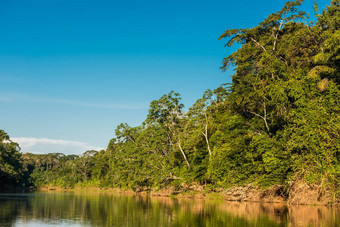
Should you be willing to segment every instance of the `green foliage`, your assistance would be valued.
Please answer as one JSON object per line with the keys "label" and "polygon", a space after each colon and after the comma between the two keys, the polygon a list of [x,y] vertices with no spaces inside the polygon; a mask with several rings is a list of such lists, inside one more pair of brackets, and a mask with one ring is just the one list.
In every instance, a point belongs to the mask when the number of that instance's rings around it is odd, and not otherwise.
{"label": "green foliage", "polygon": [[5,190],[9,190],[16,186],[21,184],[22,179],[22,165],[20,161],[20,146],[16,143],[11,141],[9,136],[2,130],[0,130],[0,180],[1,184],[0,187],[0,191]]}
{"label": "green foliage", "polygon": [[[131,188],[135,190],[147,190],[154,188],[174,186],[178,190],[185,184],[196,183],[214,188],[253,183],[266,187],[278,184],[287,186],[292,180],[302,178],[337,191],[340,185],[340,101],[339,49],[340,45],[339,30],[339,0],[333,0],[328,8],[317,16],[318,20],[315,24],[305,24],[306,14],[298,10],[302,0],[287,2],[281,10],[271,15],[256,27],[248,29],[228,29],[219,39],[227,39],[226,47],[237,43],[242,46],[235,52],[224,59],[222,69],[226,69],[232,63],[235,67],[235,73],[232,78],[232,84],[227,87],[224,85],[214,90],[208,90],[184,113],[180,95],[172,91],[159,99],[151,102],[147,118],[140,126],[132,127],[127,124],[120,124],[115,131],[116,136],[110,141],[106,151],[88,151],[80,156],[65,156],[61,154],[35,155],[27,154],[23,156],[24,167],[31,177],[31,181],[40,186],[52,184],[64,187],[87,186]],[[1,167],[2,178],[5,172],[14,179],[19,173],[15,167],[18,163],[7,160]],[[6,158],[5,153],[18,158],[17,144],[5,143],[3,138],[1,148],[6,150],[0,158]]]}

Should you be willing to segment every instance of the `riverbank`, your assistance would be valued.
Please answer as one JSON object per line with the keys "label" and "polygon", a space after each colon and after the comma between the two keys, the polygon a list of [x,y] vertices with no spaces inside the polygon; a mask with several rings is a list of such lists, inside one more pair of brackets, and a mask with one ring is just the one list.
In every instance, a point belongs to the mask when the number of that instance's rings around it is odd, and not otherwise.
{"label": "riverbank", "polygon": [[126,194],[146,195],[156,197],[171,197],[182,198],[205,199],[216,199],[230,201],[250,202],[271,203],[284,203],[294,205],[340,205],[340,200],[331,195],[332,194],[325,189],[321,189],[320,187],[302,182],[297,182],[289,190],[288,194],[282,185],[277,185],[264,189],[258,186],[255,186],[251,184],[243,186],[235,186],[227,189],[219,188],[213,190],[198,184],[184,185],[179,189],[175,189],[175,187],[153,189],[145,188],[137,188],[134,190],[129,189],[111,188],[87,187],[83,187],[67,188],[55,186],[42,187],[37,190],[40,191],[56,191],[58,192],[63,191],[86,192],[110,192]]}

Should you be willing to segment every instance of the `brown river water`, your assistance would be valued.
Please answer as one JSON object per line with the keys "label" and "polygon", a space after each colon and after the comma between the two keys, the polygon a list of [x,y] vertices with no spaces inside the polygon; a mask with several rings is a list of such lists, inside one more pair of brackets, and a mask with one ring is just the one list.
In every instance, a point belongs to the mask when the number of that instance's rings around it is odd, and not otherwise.
{"label": "brown river water", "polygon": [[133,227],[144,226],[235,226],[332,226],[340,227],[340,207],[312,206],[289,206],[282,204],[239,202],[228,202],[223,200],[201,199],[186,199],[163,197],[152,197],[99,192],[95,193],[65,192],[54,192],[40,193],[8,194],[0,194],[0,226],[25,226],[29,227],[52,226],[129,226]]}

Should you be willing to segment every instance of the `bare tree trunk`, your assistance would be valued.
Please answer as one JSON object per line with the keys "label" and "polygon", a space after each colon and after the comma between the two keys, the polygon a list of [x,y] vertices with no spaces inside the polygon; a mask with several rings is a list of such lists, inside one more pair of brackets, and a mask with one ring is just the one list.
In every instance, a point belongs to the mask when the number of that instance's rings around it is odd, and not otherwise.
{"label": "bare tree trunk", "polygon": [[204,135],[207,145],[208,150],[210,157],[212,155],[209,143],[208,136],[207,127],[207,123],[205,126],[205,134],[203,131],[202,134]]}
{"label": "bare tree trunk", "polygon": [[255,38],[250,37],[250,39],[260,47],[266,52],[267,52],[267,51],[264,46],[262,46],[259,42],[254,39]]}
{"label": "bare tree trunk", "polygon": [[266,104],[267,103],[263,102],[264,114],[264,116],[261,115],[254,112],[250,111],[249,112],[263,119],[267,130],[269,133],[270,129],[268,125],[267,119]]}
{"label": "bare tree trunk", "polygon": [[188,166],[189,168],[190,166],[190,165],[183,150],[180,144],[180,141],[177,143],[180,150]]}

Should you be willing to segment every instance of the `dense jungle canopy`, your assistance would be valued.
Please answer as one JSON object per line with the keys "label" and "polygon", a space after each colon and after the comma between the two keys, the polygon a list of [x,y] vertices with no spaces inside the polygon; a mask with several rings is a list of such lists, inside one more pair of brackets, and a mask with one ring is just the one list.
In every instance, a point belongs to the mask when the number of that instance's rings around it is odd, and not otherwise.
{"label": "dense jungle canopy", "polygon": [[320,14],[316,14],[316,22],[308,22],[306,13],[299,11],[301,0],[287,2],[281,10],[272,14],[257,26],[249,29],[228,29],[219,37],[227,46],[238,45],[239,49],[224,59],[221,69],[234,68],[231,84],[224,84],[214,90],[208,90],[185,112],[180,95],[173,91],[151,102],[147,118],[140,126],[132,127],[125,123],[120,124],[115,131],[115,137],[110,141],[106,150],[96,151],[88,151],[79,156],[56,153],[43,155],[19,153],[19,144],[13,143],[4,131],[0,131],[0,180],[5,188],[51,185],[65,187],[111,187],[136,189],[155,189],[173,186],[177,188],[195,183],[211,189],[252,183],[264,187],[283,185],[286,194],[295,181],[302,180],[319,186],[339,197],[340,193],[340,57],[340,0],[332,0],[329,6]]}

